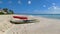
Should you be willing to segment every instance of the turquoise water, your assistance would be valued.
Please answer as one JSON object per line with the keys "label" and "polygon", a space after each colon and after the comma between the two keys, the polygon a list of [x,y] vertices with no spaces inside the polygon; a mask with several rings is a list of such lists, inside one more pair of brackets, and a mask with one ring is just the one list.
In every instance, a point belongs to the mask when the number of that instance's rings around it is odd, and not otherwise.
{"label": "turquoise water", "polygon": [[39,16],[47,18],[58,19],[60,19],[60,14],[30,14],[34,16]]}
{"label": "turquoise water", "polygon": [[60,19],[60,14],[41,14],[37,15],[33,15],[35,16],[39,16],[49,18],[56,19]]}
{"label": "turquoise water", "polygon": [[[60,14],[25,14],[28,15],[39,16],[47,18],[58,19],[60,19]],[[24,13],[23,15],[25,15]]]}

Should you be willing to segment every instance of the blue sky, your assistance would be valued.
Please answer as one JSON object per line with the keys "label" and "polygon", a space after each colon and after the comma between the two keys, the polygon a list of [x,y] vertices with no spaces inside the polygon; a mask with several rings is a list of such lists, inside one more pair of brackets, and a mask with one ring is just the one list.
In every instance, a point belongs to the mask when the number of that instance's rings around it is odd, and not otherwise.
{"label": "blue sky", "polygon": [[12,10],[16,13],[28,13],[41,14],[60,14],[60,0],[0,0],[0,8],[7,8]]}

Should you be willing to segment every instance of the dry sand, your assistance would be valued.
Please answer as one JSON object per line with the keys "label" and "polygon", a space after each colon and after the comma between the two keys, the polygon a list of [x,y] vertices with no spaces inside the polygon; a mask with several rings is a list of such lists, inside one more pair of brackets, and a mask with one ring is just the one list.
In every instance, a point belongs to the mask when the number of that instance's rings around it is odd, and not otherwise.
{"label": "dry sand", "polygon": [[[41,17],[33,17],[36,18],[41,22],[32,23],[24,24],[11,24],[9,21],[13,15],[0,15],[0,34],[60,34],[60,20],[54,19],[45,18]],[[1,29],[2,29],[2,30],[1,31]]]}

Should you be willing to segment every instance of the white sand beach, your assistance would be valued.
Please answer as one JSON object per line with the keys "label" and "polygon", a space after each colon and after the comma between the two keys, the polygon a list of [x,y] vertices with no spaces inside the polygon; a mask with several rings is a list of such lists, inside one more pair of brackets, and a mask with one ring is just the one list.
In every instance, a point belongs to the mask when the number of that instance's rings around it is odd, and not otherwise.
{"label": "white sand beach", "polygon": [[52,19],[41,17],[39,17],[35,16],[37,17],[34,16],[34,18],[37,18],[40,22],[33,23],[23,24],[13,24],[9,22],[9,21],[13,15],[0,15],[0,34],[60,34],[60,20],[56,19]]}

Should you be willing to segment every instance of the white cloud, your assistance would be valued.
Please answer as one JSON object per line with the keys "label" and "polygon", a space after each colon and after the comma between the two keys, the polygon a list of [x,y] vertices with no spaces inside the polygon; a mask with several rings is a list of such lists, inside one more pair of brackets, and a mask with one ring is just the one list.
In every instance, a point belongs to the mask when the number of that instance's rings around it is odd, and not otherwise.
{"label": "white cloud", "polygon": [[50,6],[52,7],[49,7],[47,11],[49,12],[47,13],[54,14],[60,14],[60,7],[54,6]]}
{"label": "white cloud", "polygon": [[31,1],[28,1],[28,4],[31,4]]}
{"label": "white cloud", "polygon": [[21,4],[21,1],[19,0],[18,3],[19,4]]}
{"label": "white cloud", "polygon": [[52,6],[47,9],[57,9],[57,6]]}
{"label": "white cloud", "polygon": [[46,5],[43,5],[43,7],[46,7]]}
{"label": "white cloud", "polygon": [[52,7],[55,9],[57,9],[57,7],[55,6]]}
{"label": "white cloud", "polygon": [[56,5],[56,3],[52,3],[52,5]]}
{"label": "white cloud", "polygon": [[30,13],[39,14],[60,14],[60,7],[54,6],[49,7],[47,10],[34,10]]}
{"label": "white cloud", "polygon": [[1,4],[4,2],[0,1],[0,5]]}

